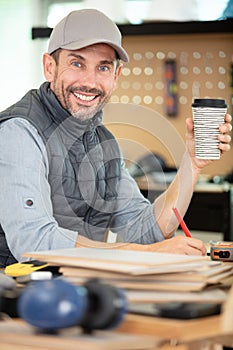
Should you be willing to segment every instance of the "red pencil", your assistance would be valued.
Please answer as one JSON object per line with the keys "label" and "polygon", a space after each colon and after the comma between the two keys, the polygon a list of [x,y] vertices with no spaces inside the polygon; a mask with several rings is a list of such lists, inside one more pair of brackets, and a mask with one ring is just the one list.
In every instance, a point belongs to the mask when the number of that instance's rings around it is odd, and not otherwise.
{"label": "red pencil", "polygon": [[174,212],[174,214],[175,214],[182,229],[184,233],[187,237],[192,237],[192,236],[184,221],[180,215],[177,209],[178,208],[172,208]]}

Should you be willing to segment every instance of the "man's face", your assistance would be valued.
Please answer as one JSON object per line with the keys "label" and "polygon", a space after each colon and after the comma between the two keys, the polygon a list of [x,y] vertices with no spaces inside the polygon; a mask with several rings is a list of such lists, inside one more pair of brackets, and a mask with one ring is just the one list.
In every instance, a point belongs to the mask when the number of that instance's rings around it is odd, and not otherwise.
{"label": "man's face", "polygon": [[121,69],[121,65],[117,66],[116,54],[113,48],[105,44],[95,44],[79,50],[61,50],[58,65],[50,55],[44,54],[44,64],[45,76],[50,83],[50,87],[54,92],[63,107],[67,110],[75,117],[81,120],[91,119],[96,113],[102,109],[109,100],[117,82]]}

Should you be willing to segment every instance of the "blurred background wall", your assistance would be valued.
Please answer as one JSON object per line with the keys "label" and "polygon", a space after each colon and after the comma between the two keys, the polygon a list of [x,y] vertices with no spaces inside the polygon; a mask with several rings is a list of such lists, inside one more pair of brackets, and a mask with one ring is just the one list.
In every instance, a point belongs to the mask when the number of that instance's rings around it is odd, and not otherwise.
{"label": "blurred background wall", "polygon": [[[197,34],[169,34],[165,35],[136,35],[124,36],[124,45],[130,56],[130,62],[124,66],[121,78],[117,89],[112,97],[110,105],[105,109],[104,120],[120,141],[126,160],[131,161],[147,151],[157,151],[163,155],[170,165],[179,165],[180,157],[183,151],[185,134],[185,118],[191,115],[191,105],[193,97],[216,97],[226,99],[232,112],[231,66],[233,61],[233,33]],[[0,92],[0,109],[2,110],[19,99],[31,88],[37,88],[44,80],[42,66],[42,54],[46,51],[48,38],[39,38],[32,40],[31,31],[33,27],[52,27],[71,10],[83,8],[98,8],[104,12],[120,25],[131,24],[138,26],[142,23],[155,22],[161,22],[210,21],[225,18],[228,1],[222,0],[179,0],[175,1],[171,0],[98,0],[72,1],[38,0],[0,0],[0,43],[1,47],[0,68],[1,79]],[[171,61],[175,70],[176,80],[172,87],[177,103],[175,114],[168,113],[169,102],[166,98],[166,85],[169,72],[166,65],[166,61]],[[209,166],[206,172],[210,175],[218,175],[225,174],[233,168],[233,150],[221,160]],[[174,140],[170,146],[170,139]],[[136,125],[131,125],[135,121]]]}

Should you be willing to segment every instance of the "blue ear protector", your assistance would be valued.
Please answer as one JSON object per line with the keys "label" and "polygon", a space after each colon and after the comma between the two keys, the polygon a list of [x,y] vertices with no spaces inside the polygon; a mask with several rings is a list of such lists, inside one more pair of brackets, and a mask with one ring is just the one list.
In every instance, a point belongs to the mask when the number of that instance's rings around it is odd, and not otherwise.
{"label": "blue ear protector", "polygon": [[96,279],[90,280],[83,286],[75,286],[61,279],[31,282],[23,291],[18,300],[18,312],[20,317],[30,324],[44,331],[54,331],[59,329],[78,325],[82,327],[86,332],[90,332],[95,329],[107,329],[116,327],[122,320],[127,309],[127,304],[126,299],[122,290],[118,288],[102,283]]}

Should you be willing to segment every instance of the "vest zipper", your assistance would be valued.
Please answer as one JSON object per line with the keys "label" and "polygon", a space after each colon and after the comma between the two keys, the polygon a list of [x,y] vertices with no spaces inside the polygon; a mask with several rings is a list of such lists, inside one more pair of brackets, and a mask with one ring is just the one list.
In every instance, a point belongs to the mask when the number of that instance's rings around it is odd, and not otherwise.
{"label": "vest zipper", "polygon": [[95,188],[94,195],[92,199],[88,209],[85,215],[84,220],[84,230],[88,238],[92,239],[92,234],[91,232],[89,223],[91,214],[93,210],[93,207],[96,201],[97,195],[98,181],[98,172],[92,158],[89,154],[89,152],[87,142],[87,133],[90,131],[86,132],[85,132],[83,136],[83,142],[85,153],[89,160],[91,165],[94,170],[95,174]]}

